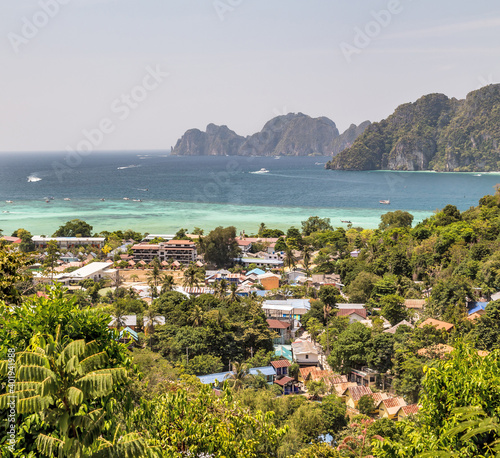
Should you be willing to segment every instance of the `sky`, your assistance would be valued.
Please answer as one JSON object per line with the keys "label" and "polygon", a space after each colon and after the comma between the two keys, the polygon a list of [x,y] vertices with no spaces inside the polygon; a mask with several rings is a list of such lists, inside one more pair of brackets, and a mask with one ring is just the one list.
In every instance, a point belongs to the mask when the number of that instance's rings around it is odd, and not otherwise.
{"label": "sky", "polygon": [[258,132],[271,117],[290,112],[301,112],[314,117],[327,116],[335,122],[340,131],[365,120],[378,121],[390,115],[398,105],[414,101],[424,94],[439,92],[458,99],[484,85],[500,81],[500,2],[493,0],[225,0],[0,0],[0,154],[29,151],[114,150],[168,150],[188,128],[204,129],[208,123],[224,124],[242,136]]}

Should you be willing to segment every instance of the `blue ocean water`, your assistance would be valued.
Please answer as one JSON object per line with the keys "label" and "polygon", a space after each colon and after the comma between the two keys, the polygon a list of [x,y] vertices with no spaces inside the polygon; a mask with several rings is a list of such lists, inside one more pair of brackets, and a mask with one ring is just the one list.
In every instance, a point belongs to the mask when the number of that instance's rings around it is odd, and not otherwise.
{"label": "blue ocean water", "polygon": [[[72,218],[86,219],[97,230],[127,228],[153,233],[169,233],[181,227],[192,229],[196,226],[208,229],[221,225],[235,225],[239,230],[254,231],[262,221],[270,227],[288,228],[313,215],[331,218],[333,225],[342,225],[341,220],[350,220],[356,226],[372,228],[378,225],[381,214],[398,209],[410,211],[417,222],[450,203],[463,210],[475,205],[481,196],[494,193],[494,185],[500,181],[499,174],[411,172],[353,172],[324,170],[325,157],[171,157],[165,152],[95,152],[82,157],[65,153],[0,154],[0,227],[6,234],[22,226],[36,234],[51,234],[63,223]],[[379,200],[390,200],[390,205],[380,205]],[[263,168],[269,173],[253,173]]]}

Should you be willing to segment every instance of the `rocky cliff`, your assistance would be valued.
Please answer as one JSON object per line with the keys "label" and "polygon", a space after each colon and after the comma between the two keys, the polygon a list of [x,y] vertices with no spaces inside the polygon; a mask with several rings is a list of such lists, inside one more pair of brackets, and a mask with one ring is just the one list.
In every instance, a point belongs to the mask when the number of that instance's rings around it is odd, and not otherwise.
{"label": "rocky cliff", "polygon": [[500,170],[500,84],[494,84],[468,94],[465,100],[450,99],[443,94],[431,94],[422,97],[415,102],[399,106],[392,115],[380,122],[371,124],[350,146],[337,155],[327,164],[327,168],[341,170],[372,170],[376,169],[399,170],[477,171]]}
{"label": "rocky cliff", "polygon": [[190,129],[178,140],[171,153],[175,155],[224,155],[269,156],[282,155],[293,156],[322,155],[338,154],[344,147],[351,145],[357,136],[361,134],[369,123],[368,121],[358,126],[352,125],[347,131],[340,135],[335,123],[326,117],[313,118],[301,113],[290,113],[286,115],[276,117],[267,122],[261,131],[245,138],[238,135],[225,126],[208,125],[205,133],[197,129]]}

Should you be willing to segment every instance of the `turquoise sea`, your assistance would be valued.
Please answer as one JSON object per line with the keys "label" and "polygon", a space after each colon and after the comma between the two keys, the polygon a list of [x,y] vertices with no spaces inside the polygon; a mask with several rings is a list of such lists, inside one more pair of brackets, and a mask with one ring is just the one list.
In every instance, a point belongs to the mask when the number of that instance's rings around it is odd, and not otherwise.
{"label": "turquoise sea", "polygon": [[[334,226],[342,226],[341,220],[349,220],[356,226],[374,228],[378,226],[381,214],[398,209],[410,211],[418,222],[450,203],[463,210],[477,204],[479,198],[494,191],[494,185],[500,181],[500,174],[412,172],[353,172],[324,170],[325,157],[174,157],[165,152],[94,152],[86,156],[64,153],[0,154],[0,227],[6,235],[23,226],[34,234],[51,235],[62,223],[75,218],[83,219],[93,225],[95,231],[131,228],[140,232],[159,233],[174,233],[179,227],[211,229],[219,225],[235,225],[239,231],[254,232],[262,221],[269,227],[285,229],[293,225],[300,227],[300,222],[312,215],[330,218]],[[381,205],[379,200],[390,200],[390,205]],[[269,173],[253,173],[263,168]]]}

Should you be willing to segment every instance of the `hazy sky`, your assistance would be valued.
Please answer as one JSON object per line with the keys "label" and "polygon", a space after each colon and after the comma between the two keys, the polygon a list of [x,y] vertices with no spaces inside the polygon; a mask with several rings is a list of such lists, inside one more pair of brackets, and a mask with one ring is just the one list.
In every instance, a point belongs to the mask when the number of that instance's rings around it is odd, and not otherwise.
{"label": "hazy sky", "polygon": [[413,101],[426,93],[441,92],[461,99],[470,91],[500,79],[500,2],[495,0],[119,0],[1,0],[0,26],[0,152],[59,150],[76,147],[88,137],[99,150],[136,149],[168,149],[189,127],[205,128],[208,123],[225,124],[243,136],[261,129],[265,122],[276,115],[299,111],[314,116],[329,116],[341,130],[365,120],[377,121],[387,116],[401,103]]}

